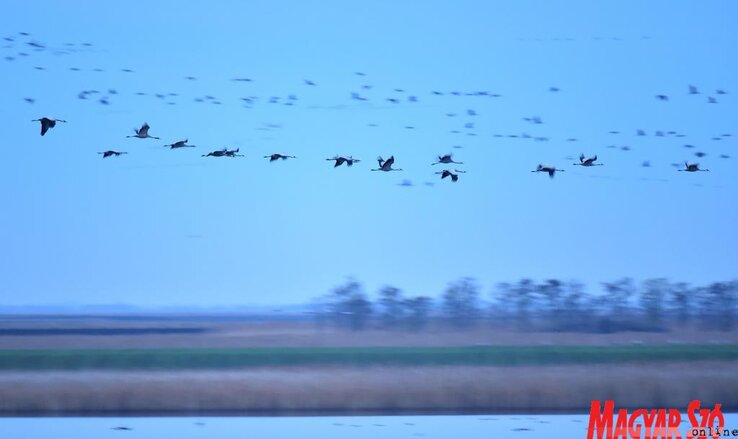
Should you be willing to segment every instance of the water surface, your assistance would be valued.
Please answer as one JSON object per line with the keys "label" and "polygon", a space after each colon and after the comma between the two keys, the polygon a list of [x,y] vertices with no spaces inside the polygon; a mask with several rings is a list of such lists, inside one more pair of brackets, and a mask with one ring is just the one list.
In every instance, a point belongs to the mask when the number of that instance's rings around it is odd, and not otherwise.
{"label": "water surface", "polygon": [[[571,438],[586,437],[588,415],[467,415],[461,416],[361,416],[307,417],[175,417],[125,418],[112,417],[98,418],[8,418],[0,419],[0,438],[9,439],[41,438],[70,439],[98,439],[113,438],[136,439],[159,439],[169,437],[181,439],[210,438],[226,439],[233,438],[298,438],[345,439],[380,438],[385,439],[426,437],[457,439],[491,437],[506,437],[525,438],[552,437]],[[738,414],[725,414],[726,427],[738,428]],[[686,420],[680,430],[684,438],[689,428]],[[130,430],[115,429],[122,427]]]}

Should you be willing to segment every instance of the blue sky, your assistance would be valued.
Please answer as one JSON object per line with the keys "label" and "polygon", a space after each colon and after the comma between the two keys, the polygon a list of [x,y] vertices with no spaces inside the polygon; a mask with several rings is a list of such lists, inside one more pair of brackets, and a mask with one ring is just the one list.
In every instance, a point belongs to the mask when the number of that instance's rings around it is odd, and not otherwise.
{"label": "blue sky", "polygon": [[[596,292],[598,283],[627,275],[640,279],[663,276],[695,283],[735,278],[738,259],[736,153],[736,60],[730,55],[738,40],[732,21],[738,7],[730,1],[584,2],[503,1],[357,2],[218,1],[183,7],[181,2],[65,3],[45,1],[7,6],[0,20],[3,40],[0,45],[2,156],[0,160],[0,243],[0,293],[6,305],[131,303],[139,306],[301,303],[324,293],[351,275],[372,291],[390,283],[410,294],[438,295],[448,282],[463,276],[476,276],[487,293],[497,283],[522,277],[580,279]],[[435,156],[450,152],[464,164],[460,182],[440,181]],[[371,173],[377,155],[393,155],[401,172]],[[42,138],[31,119],[44,116],[67,119]],[[245,158],[204,159],[199,155],[225,147],[239,147]],[[334,168],[324,159],[339,153],[363,159],[352,168]],[[579,154],[597,155],[604,166],[585,169],[571,165]],[[162,140],[125,138],[145,121]],[[711,172],[683,173],[670,164],[696,160]],[[567,170],[553,178],[529,172],[542,162]],[[296,155],[297,159],[272,164],[261,157],[276,152]],[[170,150],[161,145],[186,138],[197,148]],[[129,154],[103,160],[97,153],[110,148]],[[83,101],[77,97],[82,90],[99,90]],[[699,86],[700,95],[687,95],[688,84]],[[462,95],[482,90],[501,97]],[[508,137],[524,133],[547,141]],[[669,102],[657,101],[655,94],[668,94]],[[656,130],[681,134],[655,137]],[[41,43],[46,49],[37,51],[28,42]],[[350,100],[351,91],[369,100]],[[242,97],[257,97],[249,108]],[[524,121],[538,115],[542,125]]]}

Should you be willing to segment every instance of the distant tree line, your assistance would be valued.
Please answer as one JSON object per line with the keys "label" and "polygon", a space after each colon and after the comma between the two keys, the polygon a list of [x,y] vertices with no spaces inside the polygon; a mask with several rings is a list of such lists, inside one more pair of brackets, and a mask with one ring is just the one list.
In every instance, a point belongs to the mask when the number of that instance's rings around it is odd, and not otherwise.
{"label": "distant tree line", "polygon": [[362,283],[350,279],[314,302],[313,314],[318,325],[342,328],[358,331],[369,329],[404,330],[421,330],[429,326],[444,325],[462,330],[484,325],[502,325],[522,330],[592,332],[603,333],[623,331],[664,331],[675,325],[696,325],[705,329],[731,330],[737,325],[738,281],[716,282],[701,286],[695,286],[662,278],[648,279],[639,284],[629,277],[602,283],[602,291],[598,294],[588,293],[584,284],[574,281],[564,282],[553,278],[540,282],[524,278],[514,283],[499,283],[493,291],[489,300],[483,300],[480,285],[472,278],[463,278],[449,284],[439,298],[434,299],[429,296],[407,296],[399,288],[388,285],[381,288],[373,299],[365,292]]}

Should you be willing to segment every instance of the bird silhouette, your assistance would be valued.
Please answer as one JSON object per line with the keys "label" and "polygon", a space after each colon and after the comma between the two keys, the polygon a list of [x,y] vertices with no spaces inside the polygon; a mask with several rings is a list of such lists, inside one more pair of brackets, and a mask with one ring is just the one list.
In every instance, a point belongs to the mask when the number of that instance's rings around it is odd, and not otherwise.
{"label": "bird silhouette", "polygon": [[142,139],[148,138],[159,139],[159,137],[156,137],[149,135],[148,130],[149,132],[150,126],[146,123],[145,123],[138,129],[134,129],[135,135],[130,135],[125,137],[129,138],[134,137]]}
{"label": "bird silhouette", "polygon": [[677,170],[681,172],[683,171],[688,172],[695,172],[699,171],[701,172],[710,171],[707,169],[700,169],[698,163],[689,163],[685,161],[685,167],[686,168]]}
{"label": "bird silhouette", "polygon": [[351,156],[347,157],[341,156],[335,156],[332,158],[328,158],[325,160],[331,161],[335,161],[334,168],[340,166],[345,163],[349,167],[350,167],[355,163],[360,161],[359,159],[355,159]]}
{"label": "bird silhouette", "polygon": [[530,172],[543,172],[548,173],[549,177],[553,178],[556,172],[564,172],[565,170],[549,166],[545,166],[541,164],[539,164],[536,169]]}
{"label": "bird silhouette", "polygon": [[295,156],[285,155],[277,153],[276,153],[269,155],[263,157],[271,159],[268,161],[273,162],[279,160],[285,160],[289,158],[296,158]]}
{"label": "bird silhouette", "polygon": [[112,150],[108,150],[103,152],[98,152],[98,154],[102,154],[104,159],[112,156],[119,156],[123,154],[127,154],[127,152],[121,152]]}
{"label": "bird silhouette", "polygon": [[379,167],[375,169],[371,169],[371,171],[381,171],[385,172],[394,171],[402,171],[402,169],[393,169],[392,166],[395,160],[394,156],[390,156],[389,158],[385,160],[380,156],[377,160],[379,164]]}
{"label": "bird silhouette", "polygon": [[66,120],[58,119],[54,119],[45,117],[41,117],[43,118],[32,120],[33,121],[38,121],[41,123],[41,127],[40,136],[44,136],[49,129],[55,127],[57,122],[66,123]]}
{"label": "bird silhouette", "polygon": [[597,155],[593,155],[595,156],[588,158],[585,159],[584,153],[579,156],[580,163],[574,163],[574,165],[584,166],[585,167],[597,166],[601,166],[604,164],[600,163],[593,163],[598,160],[597,159]]}
{"label": "bird silhouette", "polygon": [[202,155],[202,157],[242,157],[243,155],[238,154],[240,148],[233,150],[228,150],[227,148],[223,148],[223,149],[210,152],[207,154]]}
{"label": "bird silhouette", "polygon": [[184,139],[186,140],[182,140],[172,143],[173,144],[163,145],[166,147],[170,147],[170,149],[174,149],[186,147],[195,147],[195,145],[187,145],[188,139]]}
{"label": "bird silhouette", "polygon": [[463,162],[457,162],[452,159],[452,154],[447,154],[442,156],[438,156],[438,161],[434,163],[432,163],[432,165],[441,164],[463,164]]}
{"label": "bird silhouette", "polygon": [[465,173],[465,171],[454,170],[454,172],[450,172],[452,171],[445,169],[447,170],[440,171],[435,173],[435,174],[439,174],[441,175],[441,179],[446,179],[444,178],[451,177],[451,182],[457,182],[459,177],[458,178],[458,173]]}

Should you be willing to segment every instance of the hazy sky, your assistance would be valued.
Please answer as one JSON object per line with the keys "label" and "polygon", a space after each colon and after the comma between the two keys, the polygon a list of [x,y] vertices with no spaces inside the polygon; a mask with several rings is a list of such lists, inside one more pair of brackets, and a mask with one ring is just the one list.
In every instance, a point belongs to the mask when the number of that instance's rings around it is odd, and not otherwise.
{"label": "hazy sky", "polygon": [[[627,275],[640,279],[663,276],[696,283],[732,279],[738,275],[738,181],[736,60],[738,3],[730,1],[479,1],[330,1],[90,2],[11,2],[0,17],[0,55],[2,154],[0,161],[0,294],[3,304],[127,303],[145,306],[301,303],[324,293],[350,275],[363,282],[371,293],[388,282],[411,294],[439,295],[448,282],[463,276],[476,276],[487,294],[496,283],[524,277],[578,279],[591,285]],[[458,183],[440,179],[434,157],[449,152],[465,164]],[[401,172],[370,172],[376,157],[393,155]],[[225,147],[239,147],[245,158],[203,158],[199,155]],[[325,159],[339,153],[363,159],[352,168],[335,168]],[[43,116],[67,119],[41,138],[35,119]],[[162,140],[125,138],[145,121]],[[553,178],[529,172],[542,162],[567,170]],[[572,166],[580,154],[597,155],[604,166],[589,168]],[[697,161],[711,172],[680,173],[670,164]],[[298,158],[272,164],[261,157],[276,151]],[[186,138],[197,148],[170,150],[162,145]],[[105,159],[96,153],[111,148],[129,154]],[[700,94],[688,95],[688,84],[699,86]],[[550,139],[544,142],[518,137],[524,134]],[[540,116],[542,125],[523,120]],[[678,133],[656,137],[656,130]],[[368,100],[351,100],[354,91]]]}

